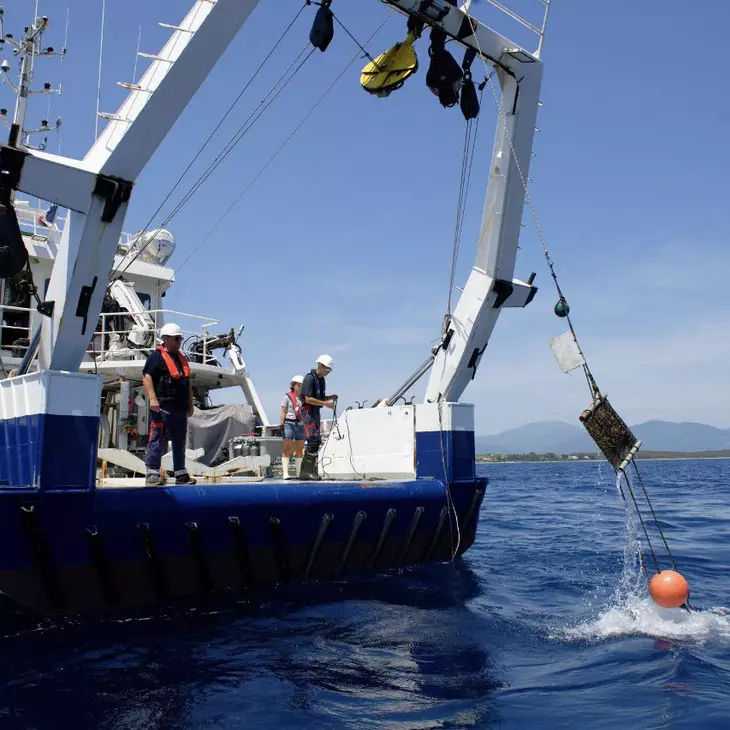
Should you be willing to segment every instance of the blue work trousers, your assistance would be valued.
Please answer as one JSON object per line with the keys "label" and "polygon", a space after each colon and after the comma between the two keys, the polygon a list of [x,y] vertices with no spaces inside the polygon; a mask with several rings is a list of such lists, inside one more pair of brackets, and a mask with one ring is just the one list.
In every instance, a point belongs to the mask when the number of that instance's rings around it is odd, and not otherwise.
{"label": "blue work trousers", "polygon": [[149,437],[146,455],[146,465],[149,473],[158,473],[161,465],[161,459],[166,450],[166,444],[169,438],[172,442],[173,468],[176,475],[186,472],[185,459],[187,428],[187,411],[161,406],[160,411],[150,411],[150,418]]}
{"label": "blue work trousers", "polygon": [[306,441],[305,446],[305,452],[309,454],[317,454],[321,445],[320,418],[320,412],[318,408],[316,411],[308,411],[305,409],[302,413],[302,420],[304,427],[305,437]]}

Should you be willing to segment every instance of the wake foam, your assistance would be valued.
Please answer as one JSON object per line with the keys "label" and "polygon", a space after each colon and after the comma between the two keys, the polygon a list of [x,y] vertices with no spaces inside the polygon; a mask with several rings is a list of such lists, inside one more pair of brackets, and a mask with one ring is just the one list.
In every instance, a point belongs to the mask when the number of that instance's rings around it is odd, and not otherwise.
{"label": "wake foam", "polygon": [[632,596],[619,605],[611,605],[596,618],[582,623],[574,627],[559,629],[550,637],[566,641],[601,641],[613,638],[631,636],[644,636],[704,643],[709,641],[730,645],[730,609],[720,607],[688,613],[683,609],[664,609],[656,605],[651,599]]}
{"label": "wake foam", "polygon": [[[684,640],[694,642],[715,642],[730,645],[730,609],[721,607],[689,612],[683,609],[665,609],[654,603],[649,596],[648,585],[643,568],[638,518],[632,505],[626,501],[626,539],[624,549],[622,570],[615,592],[608,602],[609,606],[596,617],[572,627],[557,628],[550,637],[566,641],[601,641],[613,638],[638,635],[661,639]],[[621,494],[620,476],[617,480],[617,488]],[[653,566],[649,563],[647,567],[651,574]]]}

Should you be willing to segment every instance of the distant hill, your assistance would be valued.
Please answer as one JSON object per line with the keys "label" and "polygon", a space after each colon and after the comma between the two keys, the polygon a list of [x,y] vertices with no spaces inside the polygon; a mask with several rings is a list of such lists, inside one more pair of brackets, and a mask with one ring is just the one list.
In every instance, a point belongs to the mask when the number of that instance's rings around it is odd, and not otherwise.
{"label": "distant hill", "polygon": [[[476,436],[476,454],[554,453],[562,454],[592,451],[596,447],[583,427],[559,421],[549,421],[532,423],[494,435]],[[689,452],[730,449],[730,429],[722,429],[704,424],[688,422],[678,423],[662,421],[650,421],[630,426],[636,436],[643,441],[643,450]]]}
{"label": "distant hill", "polygon": [[476,440],[476,454],[495,453],[554,453],[558,454],[578,452],[591,450],[593,443],[584,429],[564,422],[556,421],[546,421],[527,424],[492,436],[478,436]]}
{"label": "distant hill", "polygon": [[645,448],[651,450],[680,451],[720,450],[730,448],[730,429],[721,429],[704,424],[688,422],[676,423],[661,421],[649,421],[636,425],[633,429],[638,438],[642,439]]}

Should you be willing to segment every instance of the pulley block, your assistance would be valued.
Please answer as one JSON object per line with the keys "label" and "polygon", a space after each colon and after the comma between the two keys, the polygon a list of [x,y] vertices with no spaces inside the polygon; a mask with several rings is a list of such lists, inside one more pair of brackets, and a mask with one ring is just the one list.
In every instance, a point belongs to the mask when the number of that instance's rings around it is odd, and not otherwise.
{"label": "pulley block", "polygon": [[438,97],[443,107],[453,107],[459,100],[459,94],[462,86],[463,72],[457,61],[453,57],[445,48],[446,34],[438,28],[433,28],[431,32],[431,44],[429,48],[429,54],[431,61],[426,76],[426,83],[430,90]]}
{"label": "pulley block", "polygon": [[416,33],[410,31],[403,42],[397,43],[390,49],[376,58],[365,66],[361,73],[361,86],[368,92],[377,96],[386,97],[393,91],[403,86],[404,82],[418,70],[418,59],[413,45],[417,37]]}
{"label": "pulley block", "polygon": [[472,78],[471,70],[471,66],[476,56],[476,52],[472,49],[467,49],[462,63],[463,77],[460,102],[460,108],[465,119],[468,121],[477,117],[480,110],[480,104],[475,85]]}

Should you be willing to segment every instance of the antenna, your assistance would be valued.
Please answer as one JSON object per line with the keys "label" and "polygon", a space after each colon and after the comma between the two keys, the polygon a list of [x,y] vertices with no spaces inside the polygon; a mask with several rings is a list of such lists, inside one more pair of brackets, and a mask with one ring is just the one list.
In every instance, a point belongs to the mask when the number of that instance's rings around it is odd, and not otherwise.
{"label": "antenna", "polygon": [[105,24],[106,0],[102,0],[101,15],[100,41],[99,50],[98,74],[97,89],[96,111],[95,118],[95,131],[94,136],[95,142],[98,138],[98,133],[100,114],[101,77],[102,75],[103,48]]}
{"label": "antenna", "polygon": [[20,60],[18,83],[14,82],[10,76],[11,64],[5,57],[0,63],[0,79],[13,90],[16,96],[16,103],[12,119],[8,119],[8,109],[0,109],[0,120],[10,127],[9,142],[11,146],[20,145],[31,148],[30,139],[34,134],[45,134],[44,141],[35,148],[43,150],[46,148],[48,131],[60,129],[62,121],[59,116],[52,125],[47,118],[40,121],[40,127],[29,129],[25,126],[27,114],[28,99],[35,95],[43,95],[60,94],[60,88],[54,89],[50,83],[45,82],[40,89],[32,90],[31,85],[34,76],[36,59],[53,56],[64,57],[66,53],[65,43],[60,53],[50,46],[43,46],[43,34],[49,27],[49,19],[45,16],[36,16],[32,24],[25,29],[24,34],[20,40],[16,40],[11,33],[5,33],[4,21],[5,9],[0,5],[0,53],[6,49],[12,49],[12,55]]}
{"label": "antenna", "polygon": [[137,80],[137,67],[140,49],[142,33],[142,25],[140,25],[139,28],[137,46],[135,56],[134,68],[133,73],[132,80],[132,84],[136,86]]}
{"label": "antenna", "polygon": [[[58,95],[61,96],[62,92],[63,67],[67,48],[68,46],[68,37],[70,14],[70,8],[67,4],[66,13],[66,20],[64,36],[63,53],[60,62],[59,82],[58,91]],[[61,135],[59,132],[58,139],[57,155],[61,153]],[[50,116],[50,97],[49,102],[48,116]],[[57,123],[61,118],[57,117]]]}

